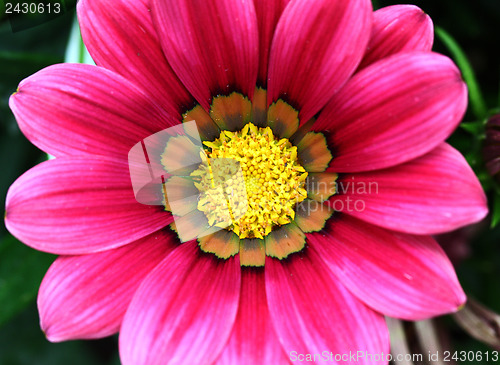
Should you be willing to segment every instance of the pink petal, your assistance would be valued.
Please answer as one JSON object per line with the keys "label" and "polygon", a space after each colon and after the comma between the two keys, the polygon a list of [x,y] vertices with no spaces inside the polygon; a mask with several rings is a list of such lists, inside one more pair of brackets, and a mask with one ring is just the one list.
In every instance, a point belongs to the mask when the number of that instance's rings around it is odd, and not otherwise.
{"label": "pink petal", "polygon": [[411,320],[418,320],[455,311],[465,302],[466,298],[461,288],[451,264],[440,246],[429,236],[417,236],[397,233],[380,228],[343,214],[339,219],[332,221],[323,232],[309,235],[310,247],[318,253],[338,279],[355,295],[373,309],[389,316]]}
{"label": "pink petal", "polygon": [[145,92],[153,100],[167,110],[170,114],[180,118],[180,114],[189,108],[192,103],[192,98],[175,74],[166,60],[151,19],[150,8],[147,0],[118,0],[113,2],[113,8],[110,12],[109,2],[105,0],[93,0],[91,1],[80,1],[77,7],[79,21],[84,41],[92,57],[96,63],[121,75],[133,82]]}
{"label": "pink petal", "polygon": [[226,94],[234,90],[242,92],[248,96],[252,96],[255,88],[258,69],[258,31],[255,11],[252,1],[238,0],[208,0],[200,1],[178,0],[152,1],[152,15],[165,55],[172,67],[186,87],[207,111],[214,95],[221,94]]}
{"label": "pink petal", "polygon": [[57,254],[84,254],[101,251],[125,245],[139,239],[164,227],[172,222],[172,217],[163,207],[141,205],[134,198],[127,165],[108,161],[100,157],[89,158],[71,157],[63,157],[44,162],[22,175],[9,189],[6,200],[6,226],[11,233],[26,244],[36,249]]}
{"label": "pink petal", "polygon": [[315,115],[341,87],[355,70],[361,60],[369,37],[372,13],[371,2],[367,0],[318,0],[314,1],[297,0],[290,3],[285,9],[277,25],[271,49],[269,68],[269,82],[268,103],[270,104],[281,97],[299,109],[301,123],[305,122]]}
{"label": "pink petal", "polygon": [[10,106],[22,131],[32,143],[46,152],[56,156],[67,155],[79,155],[83,154],[112,156],[126,161],[130,149],[138,142],[152,134],[179,123],[154,104],[150,99],[132,84],[120,76],[103,68],[84,64],[60,64],[45,68],[21,82],[18,91],[10,97]]}
{"label": "pink petal", "polygon": [[272,324],[267,304],[265,286],[264,270],[249,268],[242,269],[242,281],[239,307],[237,316],[231,336],[222,354],[217,363],[219,365],[229,365],[236,364],[240,365],[269,364],[290,364],[289,359],[282,348]]}
{"label": "pink petal", "polygon": [[134,293],[142,281],[156,265],[160,263],[175,246],[172,233],[158,232],[125,246],[99,253],[79,256],[62,256],[57,259],[50,268],[41,284],[38,299],[38,305],[41,321],[41,326],[49,341],[56,342],[73,339],[84,339],[101,338],[118,332],[122,319]]}
{"label": "pink petal", "polygon": [[[267,257],[265,269],[268,305],[275,328],[286,353],[294,363],[302,363],[297,354],[315,354],[327,351],[336,354],[347,354],[360,351],[374,354],[387,353],[389,346],[388,331],[383,317],[366,306],[356,298],[335,278],[321,259],[314,251],[308,250],[305,254],[293,255],[283,261]],[[387,361],[375,362],[363,357],[356,363],[365,364],[387,364]]]}
{"label": "pink petal", "polygon": [[259,32],[259,61],[258,84],[264,88],[267,88],[269,55],[274,32],[279,19],[285,7],[289,2],[291,0],[275,0],[271,1],[267,0],[253,0],[255,7]]}
{"label": "pink petal", "polygon": [[486,197],[479,182],[474,173],[460,153],[448,145],[443,143],[431,152],[413,161],[387,169],[345,176],[338,184],[341,195],[334,196],[332,203],[336,209],[376,225],[403,232],[418,234],[435,234],[451,231],[465,225],[474,223],[484,218],[488,212]]}
{"label": "pink petal", "polygon": [[395,5],[382,8],[374,12],[371,36],[366,52],[359,68],[364,68],[373,63],[381,59],[394,54],[402,52],[419,51],[430,52],[433,44],[434,36],[434,31],[431,18],[419,8],[413,5]]}
{"label": "pink petal", "polygon": [[123,365],[170,364],[210,364],[219,356],[230,335],[237,314],[241,280],[241,271],[237,256],[224,260],[217,259],[214,255],[201,253],[195,242],[189,242],[179,246],[144,280],[134,297],[125,316],[120,332],[120,352]]}
{"label": "pink petal", "polygon": [[420,156],[430,151],[446,139],[457,126],[465,112],[467,104],[467,88],[461,79],[459,71],[450,59],[444,56],[432,53],[400,53],[375,63],[356,74],[325,108],[314,125],[315,130],[330,130],[329,142],[334,149],[335,155],[330,166],[334,172],[355,172],[373,170],[396,165]]}

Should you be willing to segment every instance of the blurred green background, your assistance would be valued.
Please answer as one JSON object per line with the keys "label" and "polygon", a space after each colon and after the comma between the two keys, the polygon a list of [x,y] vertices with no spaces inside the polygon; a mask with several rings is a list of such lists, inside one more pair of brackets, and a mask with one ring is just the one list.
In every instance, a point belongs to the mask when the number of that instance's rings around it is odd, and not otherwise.
{"label": "blurred green background", "polygon": [[[0,231],[0,365],[38,365],[119,364],[116,337],[95,341],[76,341],[59,344],[52,344],[46,341],[38,325],[38,316],[35,303],[37,290],[43,275],[55,257],[28,248],[11,237],[2,224]],[[64,1],[62,14],[54,18],[21,16],[9,19],[4,15],[5,4],[0,0],[0,154],[1,162],[0,185],[0,197],[3,207],[8,187],[22,173],[47,157],[28,142],[19,130],[8,106],[8,98],[15,91],[20,80],[48,65],[64,61],[70,34],[75,15],[75,1]],[[475,72],[487,106],[491,109],[499,107],[500,63],[500,0],[423,0],[408,2],[419,6],[432,17],[434,24],[447,31],[463,49]],[[500,312],[500,291],[498,279],[500,275],[500,229],[490,229],[488,221],[484,224],[443,237],[441,241],[456,265],[459,278],[465,290],[468,294],[496,312]],[[442,348],[457,350],[478,350],[485,351],[491,348],[472,338],[449,317],[440,318],[433,322]],[[470,159],[477,159],[473,135],[463,130],[459,130],[451,137],[451,143]],[[410,348],[417,352],[424,352],[418,345],[418,330],[412,324],[404,323]],[[436,38],[434,51],[450,55],[448,48]],[[399,3],[395,1],[377,0],[373,3],[376,8]],[[469,111],[464,120],[472,123],[477,118]],[[490,180],[487,185],[489,199],[493,197]],[[493,363],[484,361],[474,361],[469,364]],[[481,164],[480,158],[476,165],[480,174]]]}

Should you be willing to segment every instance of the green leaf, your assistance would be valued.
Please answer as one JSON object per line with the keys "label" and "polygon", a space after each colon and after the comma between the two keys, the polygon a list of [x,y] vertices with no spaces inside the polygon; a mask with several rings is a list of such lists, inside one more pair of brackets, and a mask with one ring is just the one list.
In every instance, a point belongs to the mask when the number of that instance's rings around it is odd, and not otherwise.
{"label": "green leaf", "polygon": [[477,138],[481,138],[484,133],[484,127],[485,123],[484,121],[481,121],[477,122],[465,122],[460,124],[460,127],[473,135],[479,137]]}
{"label": "green leaf", "polygon": [[464,52],[455,40],[444,30],[442,28],[436,27],[435,32],[438,37],[448,49],[462,73],[464,80],[468,86],[470,103],[476,119],[485,121],[488,116],[488,110],[480,89],[472,67],[471,66]]}
{"label": "green leaf", "polygon": [[83,63],[95,65],[82,39],[81,33],[77,17],[75,16],[72,26],[68,43],[65,55],[65,63]]}
{"label": "green leaf", "polygon": [[50,265],[54,260],[54,256],[37,251],[24,245],[13,237],[9,235],[4,238],[0,243],[0,305],[1,309],[0,314],[0,325],[4,324],[9,319],[27,307],[36,297],[40,283],[45,273]]}
{"label": "green leaf", "polygon": [[500,221],[500,195],[497,191],[493,199],[493,205],[492,209],[491,228],[493,228],[497,226]]}

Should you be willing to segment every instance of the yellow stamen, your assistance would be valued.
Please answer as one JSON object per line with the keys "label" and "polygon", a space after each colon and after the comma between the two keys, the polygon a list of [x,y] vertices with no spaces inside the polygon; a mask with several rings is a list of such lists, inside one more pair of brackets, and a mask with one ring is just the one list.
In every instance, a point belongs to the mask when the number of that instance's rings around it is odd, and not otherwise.
{"label": "yellow stamen", "polygon": [[286,138],[276,139],[270,128],[260,128],[249,122],[240,132],[222,131],[219,138],[212,142],[203,142],[209,148],[200,167],[190,175],[197,180],[195,185],[201,193],[197,208],[204,213],[211,225],[231,229],[241,238],[263,238],[270,233],[273,227],[288,224],[295,218],[294,206],[308,197],[305,185],[307,173],[299,163],[297,157],[297,149]]}

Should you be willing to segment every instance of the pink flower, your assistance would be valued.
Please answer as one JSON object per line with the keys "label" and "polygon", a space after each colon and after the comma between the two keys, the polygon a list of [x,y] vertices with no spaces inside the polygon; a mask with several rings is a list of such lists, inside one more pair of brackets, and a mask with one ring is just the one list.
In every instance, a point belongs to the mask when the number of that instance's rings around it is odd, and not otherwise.
{"label": "pink flower", "polygon": [[[48,67],[23,81],[9,102],[22,131],[36,146],[57,157],[30,169],[13,184],[8,193],[6,224],[11,233],[33,248],[61,255],[49,270],[41,285],[38,301],[42,327],[50,341],[104,337],[120,331],[120,353],[123,364],[248,364],[301,362],[307,354],[327,353],[333,358],[351,353],[377,354],[389,352],[389,337],[383,315],[416,320],[457,310],[466,300],[449,259],[430,235],[449,231],[482,219],[487,213],[485,195],[472,171],[457,151],[444,142],[461,120],[467,105],[467,90],[455,65],[448,58],[431,52],[433,30],[430,18],[415,6],[394,6],[372,12],[370,0],[209,0],[121,1],[81,0],[77,8],[85,43],[99,67],[70,63]],[[247,186],[251,213],[221,231],[181,244],[170,226],[174,218],[168,207],[142,205],[135,200],[127,163],[128,152],[136,143],[153,134],[194,118],[204,141],[213,141],[206,149],[208,156],[241,156],[246,184],[256,176],[257,191]],[[197,232],[212,225],[198,226],[192,223],[213,218],[200,204],[216,204],[203,188],[197,186],[201,197],[188,214],[178,214],[176,224]],[[195,185],[191,174],[171,178],[165,185],[184,194]],[[367,356],[355,363],[374,363]],[[254,126],[240,133],[250,121]]]}

